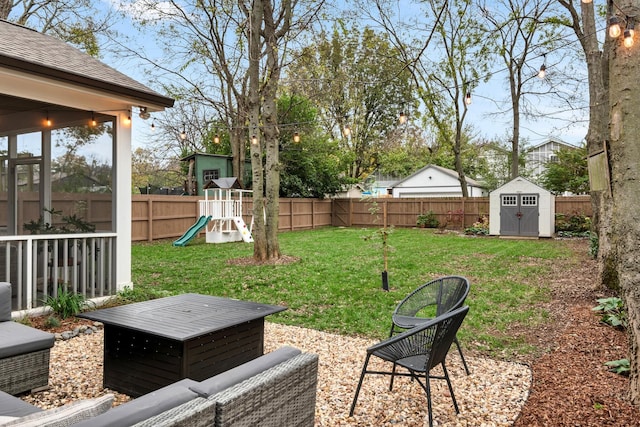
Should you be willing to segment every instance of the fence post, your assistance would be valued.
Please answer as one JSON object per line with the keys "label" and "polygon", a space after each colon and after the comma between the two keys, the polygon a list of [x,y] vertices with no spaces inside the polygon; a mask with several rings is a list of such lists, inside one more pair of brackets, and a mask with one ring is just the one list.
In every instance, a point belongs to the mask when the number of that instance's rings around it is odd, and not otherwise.
{"label": "fence post", "polygon": [[153,206],[153,202],[150,197],[147,201],[148,217],[148,237],[147,241],[151,242],[154,240],[153,237],[153,210],[152,212]]}

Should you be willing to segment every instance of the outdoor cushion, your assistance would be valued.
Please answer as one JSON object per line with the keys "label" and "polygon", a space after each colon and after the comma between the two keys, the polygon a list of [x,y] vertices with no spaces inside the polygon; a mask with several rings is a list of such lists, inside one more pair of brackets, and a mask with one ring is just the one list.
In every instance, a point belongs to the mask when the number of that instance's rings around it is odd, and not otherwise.
{"label": "outdoor cushion", "polygon": [[0,391],[0,416],[19,417],[43,411],[43,410],[26,402],[16,397],[2,391]]}
{"label": "outdoor cushion", "polygon": [[184,379],[169,385],[150,393],[148,393],[133,400],[113,408],[107,412],[89,420],[78,423],[76,427],[127,427],[176,407],[184,403],[197,398],[198,396],[195,392],[191,391],[188,387],[197,382],[189,379]]}
{"label": "outdoor cushion", "polygon": [[72,425],[79,421],[86,420],[103,413],[111,408],[114,397],[114,394],[109,394],[93,399],[81,400],[56,408],[27,415],[8,422],[2,425],[8,427],[64,427]]}
{"label": "outdoor cushion", "polygon": [[258,374],[279,364],[301,353],[301,350],[288,346],[283,346],[281,348],[212,377],[195,384],[189,388],[203,397],[208,397]]}
{"label": "outdoor cushion", "polygon": [[7,282],[0,282],[0,322],[9,321],[11,320],[11,284]]}
{"label": "outdoor cushion", "polygon": [[0,359],[33,352],[42,350],[53,347],[55,340],[55,335],[12,321],[0,322]]}

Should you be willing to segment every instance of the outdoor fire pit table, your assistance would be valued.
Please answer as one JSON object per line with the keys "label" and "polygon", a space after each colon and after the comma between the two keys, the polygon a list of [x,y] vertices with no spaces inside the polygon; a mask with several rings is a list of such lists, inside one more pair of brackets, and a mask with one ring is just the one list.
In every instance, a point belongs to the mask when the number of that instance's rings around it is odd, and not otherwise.
{"label": "outdoor fire pit table", "polygon": [[175,296],[157,299],[87,312],[78,316],[104,323],[104,348],[103,381],[104,387],[137,397],[185,378],[201,381],[263,355],[264,317],[285,310],[283,306],[270,305],[199,294],[183,294]]}

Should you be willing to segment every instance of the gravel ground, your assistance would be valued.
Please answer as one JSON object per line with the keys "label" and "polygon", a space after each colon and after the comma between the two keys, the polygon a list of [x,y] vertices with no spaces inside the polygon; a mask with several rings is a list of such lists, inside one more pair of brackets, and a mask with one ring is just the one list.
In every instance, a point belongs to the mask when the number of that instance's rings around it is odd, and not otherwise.
{"label": "gravel ground", "polygon": [[[426,398],[421,388],[407,378],[397,378],[392,392],[388,392],[388,377],[368,375],[363,384],[354,417],[349,417],[348,413],[365,356],[365,350],[373,341],[325,333],[297,327],[265,323],[265,353],[285,345],[289,345],[320,355],[316,416],[316,426],[367,426],[400,425],[408,427],[428,425]],[[457,352],[454,348],[448,359],[449,372],[461,414],[456,416],[445,382],[440,380],[432,380],[432,397],[434,412],[434,424],[440,426],[511,426],[520,412],[528,396],[532,375],[528,365],[466,356],[472,375],[466,376]],[[103,333],[100,331],[91,335],[83,335],[67,341],[57,341],[51,353],[50,390],[23,396],[24,400],[43,408],[56,407],[78,399],[95,397],[114,392],[117,404],[130,400],[128,396],[102,388],[102,351]]]}

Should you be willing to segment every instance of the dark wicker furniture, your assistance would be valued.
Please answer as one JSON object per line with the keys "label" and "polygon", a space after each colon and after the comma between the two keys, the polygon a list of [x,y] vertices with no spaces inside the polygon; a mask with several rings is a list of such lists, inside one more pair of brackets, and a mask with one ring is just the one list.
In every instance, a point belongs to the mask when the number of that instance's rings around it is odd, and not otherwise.
{"label": "dark wicker furniture", "polygon": [[[426,283],[414,290],[399,303],[393,312],[390,336],[404,330],[409,329],[462,306],[470,290],[470,282],[463,276],[445,276]],[[454,340],[467,375],[470,373],[459,342],[456,337]]]}
{"label": "dark wicker furniture", "polygon": [[[393,336],[367,349],[367,354],[350,411],[352,417],[364,378],[366,374],[390,375],[392,379],[395,375],[411,377],[416,380],[425,391],[427,395],[429,426],[433,426],[430,379],[442,379],[446,380],[456,413],[460,413],[445,363],[447,354],[459,328],[469,309],[468,305],[464,306],[415,327],[405,332]],[[367,369],[372,355],[392,363],[394,368],[390,371],[376,371]],[[431,375],[431,370],[438,365],[442,366],[443,376]],[[406,368],[408,372],[396,372],[396,366]]]}
{"label": "dark wicker furniture", "polygon": [[104,387],[119,391],[135,397],[151,392],[184,378],[200,381],[263,355],[264,317],[287,309],[281,306],[269,305],[198,294],[183,294],[175,296],[87,312],[79,316],[104,323]]}
{"label": "dark wicker furniture", "polygon": [[12,321],[11,315],[12,307],[11,284],[7,282],[0,282],[0,390],[13,395],[48,388],[50,350],[55,342],[55,335]]}

